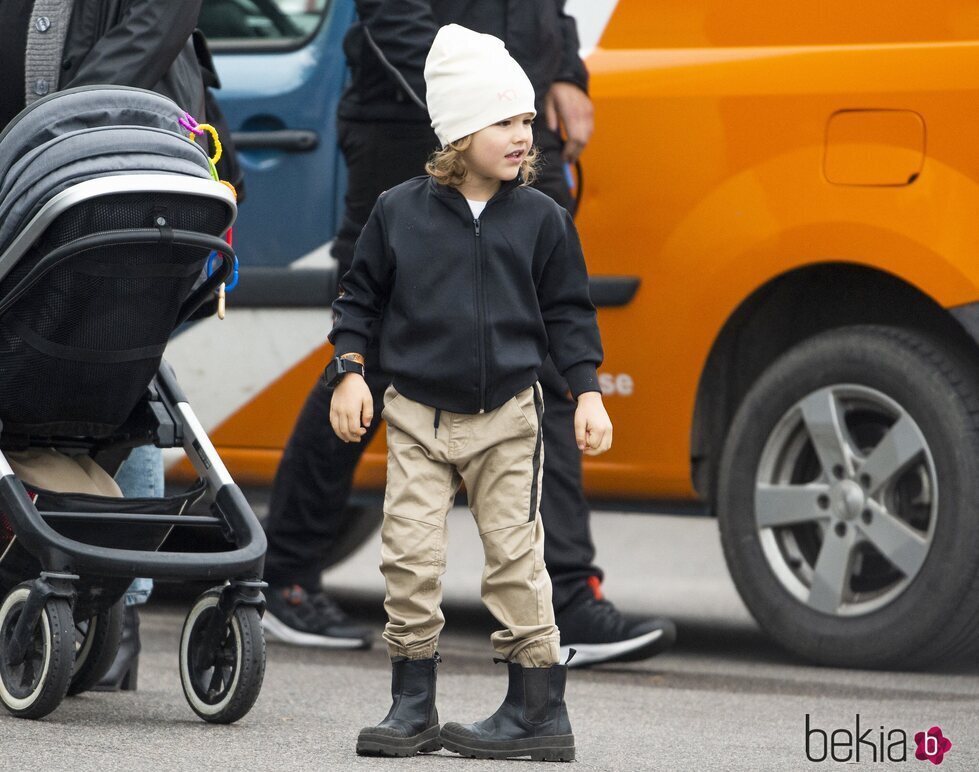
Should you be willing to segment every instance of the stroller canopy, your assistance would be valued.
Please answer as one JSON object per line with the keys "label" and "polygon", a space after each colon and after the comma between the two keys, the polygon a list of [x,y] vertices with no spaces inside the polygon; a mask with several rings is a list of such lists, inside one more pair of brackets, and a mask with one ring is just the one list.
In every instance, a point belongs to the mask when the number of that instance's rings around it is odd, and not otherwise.
{"label": "stroller canopy", "polygon": [[185,114],[172,100],[152,92],[134,88],[97,86],[71,89],[53,94],[35,103],[20,113],[0,135],[0,278],[11,268],[4,264],[3,255],[16,236],[49,200],[72,185],[99,177],[132,174],[176,174],[211,180],[210,164],[205,149],[187,139],[186,132],[177,122]]}
{"label": "stroller canopy", "polygon": [[185,115],[171,100],[151,92],[128,88],[87,87],[61,92],[41,100],[22,112],[0,136],[0,417],[4,442],[27,441],[10,438],[63,436],[101,438],[112,434],[135,409],[158,367],[170,333],[227,277],[231,262],[225,258],[211,276],[205,268],[211,250],[230,257],[234,254],[222,237],[236,217],[233,193],[213,179],[206,150],[190,140],[178,121]]}

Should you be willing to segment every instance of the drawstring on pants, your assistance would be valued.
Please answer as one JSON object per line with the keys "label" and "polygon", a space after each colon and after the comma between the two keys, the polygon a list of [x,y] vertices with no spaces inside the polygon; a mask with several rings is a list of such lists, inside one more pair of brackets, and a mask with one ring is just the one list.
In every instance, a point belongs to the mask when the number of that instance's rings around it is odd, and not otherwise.
{"label": "drawstring on pants", "polygon": [[434,417],[434,437],[437,439],[442,410],[436,407]]}

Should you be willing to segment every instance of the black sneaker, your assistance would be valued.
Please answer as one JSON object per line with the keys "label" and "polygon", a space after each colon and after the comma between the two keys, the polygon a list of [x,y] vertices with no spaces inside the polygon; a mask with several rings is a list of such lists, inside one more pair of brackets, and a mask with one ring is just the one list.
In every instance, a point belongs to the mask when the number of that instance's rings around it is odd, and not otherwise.
{"label": "black sneaker", "polygon": [[568,665],[573,668],[609,662],[621,662],[642,660],[663,652],[672,646],[676,637],[676,627],[669,619],[651,618],[630,621],[619,612],[612,603],[602,596],[598,577],[589,577],[588,584],[589,591],[582,592],[565,608],[555,615],[561,638],[561,661],[565,663],[572,647],[577,653]]}
{"label": "black sneaker", "polygon": [[266,593],[267,609],[263,617],[263,626],[269,639],[297,645],[341,649],[369,649],[374,635],[368,627],[354,623],[347,615],[329,596],[322,592],[309,593],[298,584],[287,587],[269,587]]}

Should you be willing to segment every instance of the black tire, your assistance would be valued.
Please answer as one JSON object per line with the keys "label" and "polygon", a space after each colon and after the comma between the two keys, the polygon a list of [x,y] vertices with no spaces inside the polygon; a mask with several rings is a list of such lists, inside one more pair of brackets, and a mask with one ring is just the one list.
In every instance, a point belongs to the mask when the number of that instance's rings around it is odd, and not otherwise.
{"label": "black tire", "polygon": [[46,603],[35,631],[34,642],[25,662],[16,667],[8,666],[3,655],[30,591],[31,583],[19,584],[7,594],[0,606],[0,700],[8,711],[16,717],[30,719],[42,718],[56,709],[65,696],[72,673],[75,649],[74,644],[74,625],[68,600],[51,597]]}
{"label": "black tire", "polygon": [[180,641],[179,664],[181,681],[186,699],[196,714],[206,722],[228,724],[233,723],[248,713],[260,693],[265,671],[266,651],[260,615],[255,607],[242,605],[236,609],[221,646],[222,667],[199,670],[194,663],[194,656],[200,643],[201,634],[217,606],[221,591],[219,587],[205,592],[195,603],[188,615],[183,628]]}
{"label": "black tire", "polygon": [[124,614],[124,601],[122,599],[107,609],[87,619],[75,621],[75,645],[76,649],[73,672],[67,691],[67,696],[75,696],[91,689],[108,672],[118,652],[121,640]]}
{"label": "black tire", "polygon": [[855,326],[828,331],[798,345],[771,365],[752,387],[738,410],[727,439],[720,467],[717,507],[724,554],[738,591],[760,626],[785,648],[819,664],[865,668],[912,668],[932,666],[974,652],[979,634],[979,446],[979,374],[967,357],[921,332],[876,326]]}

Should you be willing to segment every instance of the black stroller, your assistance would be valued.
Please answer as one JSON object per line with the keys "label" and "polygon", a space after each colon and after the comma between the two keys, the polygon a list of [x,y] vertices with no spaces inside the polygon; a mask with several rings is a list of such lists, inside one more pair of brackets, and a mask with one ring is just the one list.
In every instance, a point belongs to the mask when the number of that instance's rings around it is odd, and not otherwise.
{"label": "black stroller", "polygon": [[[207,722],[231,723],[249,712],[261,688],[265,666],[262,571],[266,544],[259,522],[219,458],[162,355],[170,334],[197,310],[231,274],[234,252],[223,238],[237,214],[233,191],[216,180],[206,153],[178,123],[185,115],[171,100],[140,89],[92,87],[56,93],[29,106],[0,136],[0,605],[0,702],[15,716],[38,719],[54,710],[66,695],[90,688],[110,665],[118,648],[121,600],[132,578],[215,581],[216,586],[199,597],[188,614],[180,640],[179,667],[184,693],[193,710]],[[187,493],[162,499],[123,499],[33,488],[14,476],[15,454],[58,451],[113,474],[134,446],[183,447],[201,478]],[[158,551],[174,527],[219,528],[229,545],[225,551],[194,553]],[[209,261],[218,267],[207,276]]]}

